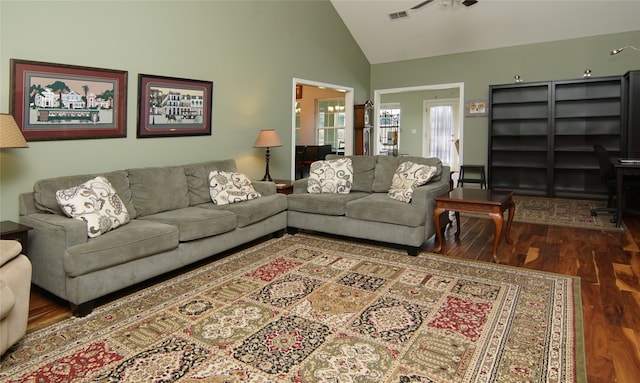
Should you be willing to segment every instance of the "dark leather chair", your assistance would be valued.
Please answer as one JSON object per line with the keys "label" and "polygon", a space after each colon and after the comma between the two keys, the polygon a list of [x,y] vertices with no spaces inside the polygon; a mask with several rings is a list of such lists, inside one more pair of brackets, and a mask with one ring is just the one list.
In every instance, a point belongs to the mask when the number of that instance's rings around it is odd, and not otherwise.
{"label": "dark leather chair", "polygon": [[[595,216],[599,213],[603,213],[616,214],[617,210],[613,200],[617,193],[616,188],[616,177],[615,168],[606,149],[602,145],[596,144],[593,146],[599,164],[600,174],[603,184],[606,186],[608,195],[607,207],[601,208],[596,208],[591,210],[591,215]],[[617,217],[613,216],[610,221],[615,223],[617,221]]]}
{"label": "dark leather chair", "polygon": [[306,177],[309,173],[311,164],[316,161],[325,159],[326,155],[332,153],[332,148],[330,144],[328,145],[312,145],[306,146],[303,154],[301,178]]}
{"label": "dark leather chair", "polygon": [[318,155],[317,160],[325,160],[326,156],[329,154],[333,153],[333,150],[331,145],[329,144],[327,145],[323,145],[318,147]]}

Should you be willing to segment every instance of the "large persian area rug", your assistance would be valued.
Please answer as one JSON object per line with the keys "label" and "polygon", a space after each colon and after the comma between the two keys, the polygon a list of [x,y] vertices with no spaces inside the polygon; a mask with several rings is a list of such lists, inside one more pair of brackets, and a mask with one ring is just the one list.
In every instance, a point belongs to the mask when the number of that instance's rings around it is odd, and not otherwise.
{"label": "large persian area rug", "polygon": [[[607,213],[600,213],[596,216],[591,216],[591,209],[606,207],[606,201],[602,200],[595,200],[541,197],[534,196],[514,195],[513,200],[516,205],[516,212],[514,218],[514,222],[519,222],[550,225],[613,231],[625,231],[625,226],[616,227],[616,224],[611,222],[611,215]],[[464,215],[485,218],[489,217],[483,214],[460,213]]]}
{"label": "large persian area rug", "polygon": [[343,382],[586,382],[579,278],[481,262],[465,261],[431,254],[409,257],[404,251],[300,234],[267,241],[97,308],[86,318],[71,318],[30,333],[3,358],[0,373],[1,382]]}

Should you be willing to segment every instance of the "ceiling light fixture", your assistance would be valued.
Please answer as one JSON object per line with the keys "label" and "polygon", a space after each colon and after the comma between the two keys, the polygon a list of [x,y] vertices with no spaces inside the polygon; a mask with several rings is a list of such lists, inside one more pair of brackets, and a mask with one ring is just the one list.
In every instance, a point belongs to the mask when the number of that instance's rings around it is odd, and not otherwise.
{"label": "ceiling light fixture", "polygon": [[439,5],[442,7],[452,7],[455,5],[459,5],[461,4],[467,7],[471,6],[477,3],[479,1],[477,0],[463,0],[465,1],[459,0],[440,0]]}
{"label": "ceiling light fixture", "polygon": [[620,48],[614,49],[610,52],[610,55],[616,55],[623,51],[624,50],[628,48],[630,48],[637,51],[640,51],[640,49],[637,48],[633,46],[625,46]]}
{"label": "ceiling light fixture", "polygon": [[[439,0],[438,5],[442,7],[452,7],[455,5],[459,5],[461,4],[467,7],[471,6],[479,2],[477,0]],[[426,0],[417,4],[409,9],[414,11],[419,9],[429,4],[435,0]]]}

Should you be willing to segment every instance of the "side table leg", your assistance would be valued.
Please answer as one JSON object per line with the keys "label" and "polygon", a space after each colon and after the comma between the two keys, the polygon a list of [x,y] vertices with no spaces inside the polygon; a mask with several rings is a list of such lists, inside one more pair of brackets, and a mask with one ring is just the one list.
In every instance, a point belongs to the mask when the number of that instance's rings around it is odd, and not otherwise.
{"label": "side table leg", "polygon": [[503,213],[498,213],[493,212],[488,214],[494,222],[495,226],[495,235],[493,247],[493,258],[496,263],[499,263],[497,256],[497,250],[501,237],[504,220]]}
{"label": "side table leg", "polygon": [[433,216],[434,224],[437,229],[435,230],[436,232],[436,238],[437,240],[435,249],[434,247],[434,252],[439,253],[441,252],[443,245],[443,234],[439,227],[439,223],[440,215],[446,210],[443,208],[435,206],[437,207],[434,209]]}
{"label": "side table leg", "polygon": [[515,204],[512,199],[510,199],[508,209],[508,218],[506,231],[505,235],[505,239],[508,244],[512,244],[513,242],[510,237],[510,231],[513,220],[515,213]]}
{"label": "side table leg", "polygon": [[457,211],[454,212],[456,223],[456,227],[455,238],[458,239],[459,239],[460,233],[461,232],[460,227],[460,213]]}

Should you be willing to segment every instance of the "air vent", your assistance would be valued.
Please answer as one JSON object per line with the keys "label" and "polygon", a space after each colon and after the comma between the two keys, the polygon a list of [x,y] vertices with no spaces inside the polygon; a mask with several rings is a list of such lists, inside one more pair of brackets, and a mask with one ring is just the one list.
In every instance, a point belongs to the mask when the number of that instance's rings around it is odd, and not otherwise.
{"label": "air vent", "polygon": [[389,15],[392,20],[408,17],[408,15],[406,11],[400,11],[398,12],[390,13]]}

